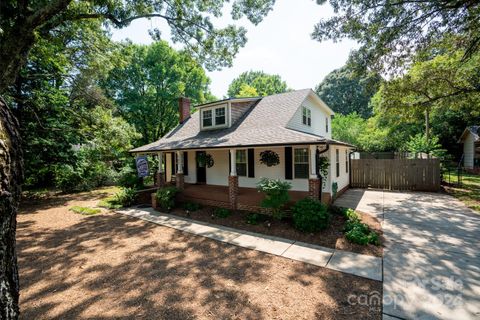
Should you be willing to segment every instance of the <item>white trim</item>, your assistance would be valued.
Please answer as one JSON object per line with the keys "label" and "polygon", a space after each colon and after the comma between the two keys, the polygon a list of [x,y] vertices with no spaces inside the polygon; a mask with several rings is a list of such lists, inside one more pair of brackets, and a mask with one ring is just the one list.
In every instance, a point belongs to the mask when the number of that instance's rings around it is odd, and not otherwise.
{"label": "white trim", "polygon": [[236,149],[231,149],[229,150],[230,154],[230,166],[231,168],[230,172],[230,176],[237,176],[236,167]]}
{"label": "white trim", "polygon": [[176,152],[177,156],[177,172],[175,173],[182,174],[183,174],[183,151],[178,151]]}
{"label": "white trim", "polygon": [[[230,115],[229,117],[230,112],[229,110],[230,106],[228,103],[224,103],[224,104],[201,109],[200,112],[200,126],[202,131],[216,129],[224,128],[229,127],[230,123]],[[220,125],[216,125],[216,110],[219,109],[224,109],[225,111],[225,123]],[[204,118],[203,114],[207,111],[211,111],[211,119],[212,125],[210,126],[205,127],[203,122]]]}
{"label": "white trim", "polygon": [[[293,179],[303,179],[305,180],[309,178],[310,165],[309,148],[308,146],[300,146],[298,147],[293,147],[292,150],[292,155],[293,159],[292,164],[293,176],[292,174]],[[307,151],[307,177],[303,178],[299,177],[296,177],[295,168],[296,161],[295,160],[295,150],[299,150],[297,149],[306,149]],[[305,162],[299,162],[299,164],[305,164]]]}
{"label": "white trim", "polygon": [[158,159],[159,173],[163,173],[165,172],[165,168],[163,166],[163,152],[158,152]]}

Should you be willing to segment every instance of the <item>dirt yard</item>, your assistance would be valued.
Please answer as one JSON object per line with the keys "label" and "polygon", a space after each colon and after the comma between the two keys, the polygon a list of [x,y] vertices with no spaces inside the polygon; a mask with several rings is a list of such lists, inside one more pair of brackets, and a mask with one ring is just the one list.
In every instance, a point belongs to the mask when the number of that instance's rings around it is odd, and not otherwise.
{"label": "dirt yard", "polygon": [[114,318],[169,319],[381,319],[381,306],[372,308],[357,303],[349,295],[381,296],[382,284],[378,282],[262,253],[191,235],[132,218],[106,211],[96,215],[84,216],[67,210],[73,206],[95,206],[99,199],[108,195],[111,191],[101,190],[96,192],[52,197],[34,201],[24,201],[18,220],[17,244],[21,286],[20,305],[22,319],[110,319]]}

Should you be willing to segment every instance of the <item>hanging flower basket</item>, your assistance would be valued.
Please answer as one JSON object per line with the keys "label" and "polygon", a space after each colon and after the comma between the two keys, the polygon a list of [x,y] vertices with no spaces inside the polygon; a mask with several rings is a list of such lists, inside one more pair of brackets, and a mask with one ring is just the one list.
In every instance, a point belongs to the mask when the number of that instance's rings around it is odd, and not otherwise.
{"label": "hanging flower basket", "polygon": [[269,167],[278,165],[280,163],[280,159],[278,154],[276,152],[269,150],[265,150],[267,151],[262,151],[260,154],[260,161],[261,163],[266,165]]}
{"label": "hanging flower basket", "polygon": [[200,167],[202,167],[206,166],[209,168],[213,167],[214,163],[213,157],[210,154],[202,153],[197,156],[197,162]]}

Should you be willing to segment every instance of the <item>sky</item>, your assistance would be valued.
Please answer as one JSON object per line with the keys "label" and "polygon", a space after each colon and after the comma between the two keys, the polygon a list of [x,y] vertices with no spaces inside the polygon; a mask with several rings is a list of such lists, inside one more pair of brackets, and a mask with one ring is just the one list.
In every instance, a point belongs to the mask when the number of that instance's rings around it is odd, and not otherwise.
{"label": "sky", "polygon": [[[334,12],[328,4],[318,5],[313,0],[277,0],[273,9],[263,21],[256,26],[245,19],[234,21],[230,18],[228,7],[224,9],[225,13],[222,18],[213,20],[219,27],[232,23],[243,26],[248,30],[247,35],[248,41],[245,47],[241,48],[235,59],[231,68],[224,68],[220,71],[206,72],[211,80],[210,90],[218,98],[225,97],[229,85],[233,79],[243,72],[251,70],[261,70],[267,73],[280,75],[291,89],[315,88],[329,72],[344,65],[351,49],[356,47],[355,42],[347,39],[336,43],[329,41],[321,42],[311,39],[311,34],[314,26],[320,19],[330,17]],[[169,35],[168,27],[162,19],[141,19],[133,22],[129,27],[113,31],[113,39],[117,41],[128,39],[135,43],[142,44],[148,44],[153,41],[147,31],[153,27],[160,29],[166,41]],[[179,45],[173,46],[179,48]]]}

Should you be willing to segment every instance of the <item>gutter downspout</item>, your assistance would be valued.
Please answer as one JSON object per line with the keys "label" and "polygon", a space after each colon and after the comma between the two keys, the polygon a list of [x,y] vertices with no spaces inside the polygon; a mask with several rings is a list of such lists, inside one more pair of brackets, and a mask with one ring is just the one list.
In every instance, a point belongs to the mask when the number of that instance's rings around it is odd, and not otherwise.
{"label": "gutter downspout", "polygon": [[352,174],[351,155],[357,151],[356,147],[355,149],[354,149],[350,152],[349,152],[348,156],[349,154],[349,187],[351,186],[352,176]]}

